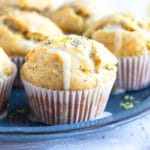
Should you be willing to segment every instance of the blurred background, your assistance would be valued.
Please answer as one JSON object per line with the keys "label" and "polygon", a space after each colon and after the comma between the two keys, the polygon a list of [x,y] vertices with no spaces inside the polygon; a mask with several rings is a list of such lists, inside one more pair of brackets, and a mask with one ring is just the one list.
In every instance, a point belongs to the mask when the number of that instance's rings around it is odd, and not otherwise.
{"label": "blurred background", "polygon": [[[127,11],[132,13],[136,15],[137,16],[150,16],[150,0],[75,0],[80,2],[78,3],[82,3],[81,2],[86,4],[87,3],[91,3],[89,2],[96,1],[99,5],[99,9],[101,9],[103,11],[107,11],[111,9],[121,12],[127,12]],[[53,0],[55,3],[55,8],[59,7],[61,4],[66,2],[73,1],[71,0]]]}

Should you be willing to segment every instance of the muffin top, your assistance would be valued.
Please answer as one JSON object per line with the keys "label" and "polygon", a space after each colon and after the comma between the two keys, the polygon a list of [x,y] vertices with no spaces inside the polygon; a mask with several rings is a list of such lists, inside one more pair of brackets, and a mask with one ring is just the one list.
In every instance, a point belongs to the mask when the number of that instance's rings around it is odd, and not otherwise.
{"label": "muffin top", "polygon": [[128,12],[124,14],[123,15],[123,16],[129,19],[133,22],[139,27],[149,32],[150,32],[150,18],[146,17],[136,16],[133,14],[129,12]]}
{"label": "muffin top", "polygon": [[52,4],[51,0],[0,0],[0,5],[2,5],[20,8],[26,10],[31,10],[40,11],[38,12],[44,11],[48,9],[51,9],[52,5]]}
{"label": "muffin top", "polygon": [[61,38],[50,40],[41,44],[41,48],[36,49],[36,50],[29,53],[26,58],[26,62],[22,67],[21,71],[23,78],[34,85],[49,89],[68,90],[83,90],[96,88],[100,85],[107,83],[113,79],[114,79],[116,72],[116,65],[117,61],[116,57],[107,50],[103,45],[92,40],[89,40],[83,37],[73,35],[69,35]]}
{"label": "muffin top", "polygon": [[113,16],[108,16],[98,21],[93,24],[85,31],[84,35],[89,38],[96,40],[102,43],[109,49],[117,56],[121,57],[132,56],[139,56],[150,53],[149,45],[150,37],[149,33],[141,28],[130,18],[125,17],[122,15],[111,15]]}
{"label": "muffin top", "polygon": [[47,18],[34,12],[22,11],[15,9],[16,10],[12,9],[6,11],[8,12],[4,14],[0,17],[0,46],[3,47],[3,48],[9,56],[25,56],[29,51],[33,49],[35,43],[42,41],[43,41],[49,38],[53,38],[62,36],[62,31],[51,21]]}
{"label": "muffin top", "polygon": [[4,49],[0,48],[0,78],[5,77],[3,76],[8,76],[12,74],[14,70],[13,64],[9,58],[3,50]]}
{"label": "muffin top", "polygon": [[113,13],[112,12],[112,10],[110,9],[103,11],[101,11],[101,5],[100,7],[98,0],[96,3],[96,0],[90,1],[80,0],[76,1],[78,0],[71,2],[72,3],[65,4],[52,13],[51,16],[52,20],[66,33],[77,34],[81,35],[85,30],[94,20],[103,16],[107,14]]}

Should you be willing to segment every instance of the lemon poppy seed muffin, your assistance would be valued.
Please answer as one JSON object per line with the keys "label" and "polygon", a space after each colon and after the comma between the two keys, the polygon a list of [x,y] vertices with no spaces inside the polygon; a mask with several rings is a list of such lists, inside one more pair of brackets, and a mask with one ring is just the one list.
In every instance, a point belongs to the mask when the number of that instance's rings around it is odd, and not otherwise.
{"label": "lemon poppy seed muffin", "polygon": [[140,56],[146,54],[147,54],[150,52],[148,48],[147,49],[148,36],[148,32],[145,36],[145,32],[138,28],[138,26],[136,26],[136,24],[129,19],[120,15],[115,15],[113,16],[109,16],[103,19],[96,22],[88,28],[84,34],[85,36],[100,42],[102,43],[108,48],[116,55],[120,57],[131,56]]}
{"label": "lemon poppy seed muffin", "polygon": [[[49,45],[39,50],[33,51],[27,55],[27,62],[23,65],[22,73],[25,79],[31,83],[38,86],[50,89],[56,89],[63,90],[66,85],[71,85],[66,89],[73,90],[81,90],[95,88],[98,86],[100,77],[97,79],[98,74],[101,74],[101,80],[102,84],[111,80],[112,74],[117,71],[115,65],[117,61],[115,57],[110,53],[106,49],[103,45],[98,44],[94,41],[89,40],[75,36],[67,36],[54,41]],[[66,70],[72,73],[68,76],[66,78],[64,72],[65,68],[69,70]],[[108,57],[111,59],[107,60],[107,58]],[[65,78],[67,81],[62,80]],[[47,42],[45,45],[49,44]]]}
{"label": "lemon poppy seed muffin", "polygon": [[[15,9],[10,9],[6,15],[2,15],[0,18],[0,46],[3,47],[6,52],[9,56],[25,56],[28,52],[34,48],[33,46],[35,43],[43,41],[49,38],[54,38],[62,36],[62,31],[51,21],[47,18],[40,15],[35,12],[22,11]],[[6,43],[7,41],[7,45]]]}
{"label": "lemon poppy seed muffin", "polygon": [[[51,38],[61,37],[63,34],[61,30],[58,26],[47,18],[38,14],[35,12],[21,11],[17,9],[10,9],[8,8],[5,13],[2,14],[0,18],[0,45],[5,51],[12,59],[17,65],[19,71],[21,66],[24,61],[24,58],[28,52],[34,49],[35,44],[48,39]],[[16,86],[20,86],[21,82],[19,76],[20,78],[20,76],[19,72],[17,73],[15,84]]]}
{"label": "lemon poppy seed muffin", "polygon": [[[93,119],[104,111],[110,92],[116,76],[116,67],[117,59],[102,45],[92,40],[89,40],[83,37],[72,35],[68,36],[65,36],[62,38],[50,40],[41,44],[41,48],[38,49],[29,53],[26,58],[26,62],[21,69],[21,73],[26,92],[29,98],[29,100],[31,111],[35,116],[36,119],[42,122],[49,124],[60,124],[78,122]],[[51,111],[46,113],[45,111],[49,109],[56,109],[49,105],[45,106],[39,106],[38,104],[53,102],[55,104],[61,103],[55,107],[63,113],[61,115],[59,112],[58,118],[54,118],[53,114],[56,110]],[[77,114],[75,118],[71,117],[70,114],[73,109],[75,109]],[[41,117],[43,116],[40,112],[41,110],[45,112],[46,118]],[[88,111],[86,112],[80,110],[82,106]],[[40,94],[44,93],[37,99],[36,94]],[[88,106],[90,102],[92,107],[92,108]],[[91,99],[90,97],[91,93],[93,95]],[[48,119],[52,117],[55,120]],[[77,103],[79,103],[79,107],[77,107]],[[88,112],[90,116],[86,116]],[[77,111],[80,111],[79,115]],[[36,105],[36,108],[33,106]],[[78,117],[80,118],[78,121]],[[68,104],[73,103],[75,104]]]}
{"label": "lemon poppy seed muffin", "polygon": [[118,89],[122,89],[126,91],[137,90],[146,86],[150,84],[150,71],[149,67],[150,63],[149,59],[150,55],[150,38],[149,33],[145,30],[138,26],[137,22],[132,20],[132,19],[119,14],[117,15],[108,16],[96,22],[88,28],[84,34],[85,36],[98,41],[102,43],[113,53],[117,56],[119,60],[118,67],[118,77],[116,83],[116,88]]}
{"label": "lemon poppy seed muffin", "polygon": [[82,35],[82,34],[90,24],[91,24],[96,20],[107,14],[110,14],[115,11],[111,9],[104,9],[104,10],[106,11],[101,11],[103,8],[104,7],[99,4],[103,4],[98,1],[94,0],[95,1],[91,1],[79,0],[81,1],[74,0],[73,2],[65,4],[53,12],[52,11],[51,18],[65,33],[77,34]]}
{"label": "lemon poppy seed muffin", "polygon": [[12,86],[16,73],[16,69],[15,65],[14,65],[6,54],[3,50],[4,49],[0,48],[0,114],[1,114],[5,111],[6,111],[7,104],[10,93]]}
{"label": "lemon poppy seed muffin", "polygon": [[69,33],[82,34],[87,26],[88,26],[89,22],[90,22],[89,18],[91,15],[91,13],[82,6],[74,4],[69,4],[64,6],[63,6],[54,12],[52,13],[51,18],[65,33]]}

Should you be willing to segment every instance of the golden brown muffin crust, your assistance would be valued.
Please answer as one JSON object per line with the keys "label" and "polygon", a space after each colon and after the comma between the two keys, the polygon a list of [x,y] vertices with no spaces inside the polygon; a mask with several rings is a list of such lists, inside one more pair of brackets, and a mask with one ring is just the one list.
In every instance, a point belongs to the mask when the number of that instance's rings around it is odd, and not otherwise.
{"label": "golden brown muffin crust", "polygon": [[[96,22],[88,28],[84,34],[84,36],[85,36],[98,41],[102,43],[116,55],[121,57],[130,56],[140,56],[146,54],[147,54],[150,52],[148,47],[146,46],[149,44],[147,44],[150,39],[150,37],[147,32],[138,27],[135,23],[131,21],[131,20],[119,15],[110,16]],[[109,31],[108,28],[106,31],[105,27],[109,27]],[[114,28],[119,28],[117,29],[112,29]]]}
{"label": "golden brown muffin crust", "polygon": [[54,22],[59,25],[61,29],[66,33],[71,33],[82,34],[89,24],[89,17],[92,15],[91,12],[84,7],[80,5],[72,3],[64,6],[63,6],[54,12],[52,13],[51,17]]}
{"label": "golden brown muffin crust", "polygon": [[[83,90],[96,88],[100,84],[104,84],[110,81],[115,76],[116,72],[116,66],[117,61],[115,57],[102,45],[94,41],[85,39],[86,38],[70,35],[72,36],[66,36],[62,38],[51,40],[43,43],[42,47],[43,47],[29,53],[26,58],[26,62],[23,66],[21,71],[23,78],[34,85],[50,89],[57,89],[61,90],[65,89],[74,90]],[[106,58],[109,57],[109,59]]]}

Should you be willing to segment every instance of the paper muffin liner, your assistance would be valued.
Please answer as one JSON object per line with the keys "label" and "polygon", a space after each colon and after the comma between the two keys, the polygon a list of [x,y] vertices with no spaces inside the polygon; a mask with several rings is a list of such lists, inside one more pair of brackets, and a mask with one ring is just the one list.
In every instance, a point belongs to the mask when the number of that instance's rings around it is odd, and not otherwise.
{"label": "paper muffin liner", "polygon": [[138,90],[143,88],[149,85],[150,85],[150,55],[143,55],[145,56],[135,57],[131,57],[119,58],[118,68],[117,79],[115,85],[115,90],[122,90],[127,91]]}
{"label": "paper muffin liner", "polygon": [[22,88],[23,86],[20,75],[20,70],[25,61],[25,58],[24,57],[14,56],[15,57],[11,57],[11,59],[16,65],[18,70],[16,76],[13,86],[15,87]]}
{"label": "paper muffin liner", "polygon": [[32,85],[32,84],[22,79],[29,101],[29,102],[32,118],[34,118],[34,122],[36,120],[50,125],[55,124],[64,124],[75,123],[85,121],[93,120],[95,119],[103,113],[107,103],[112,87],[116,78],[114,77],[111,81],[101,87],[95,89],[80,91],[76,91],[54,90],[50,90]]}
{"label": "paper muffin liner", "polygon": [[14,63],[14,72],[11,76],[5,77],[1,79],[0,80],[0,113],[1,117],[0,118],[5,114],[6,114],[6,110],[8,101],[12,87],[17,71],[17,69]]}

